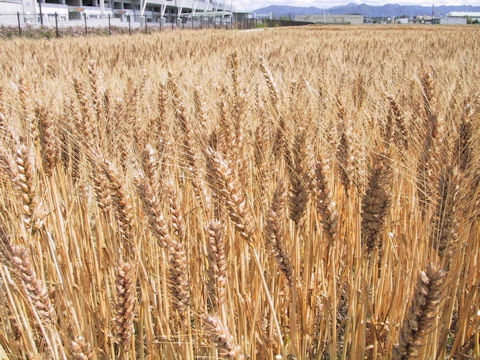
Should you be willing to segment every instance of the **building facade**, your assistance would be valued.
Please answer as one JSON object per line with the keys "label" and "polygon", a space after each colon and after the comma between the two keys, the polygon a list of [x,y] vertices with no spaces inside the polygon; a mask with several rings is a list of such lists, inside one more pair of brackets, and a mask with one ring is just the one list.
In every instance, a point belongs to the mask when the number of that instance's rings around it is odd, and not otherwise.
{"label": "building facade", "polygon": [[295,21],[311,22],[318,24],[343,24],[360,25],[364,23],[364,15],[340,15],[321,14],[317,15],[295,15]]}
{"label": "building facade", "polygon": [[455,11],[446,14],[446,17],[451,18],[465,18],[465,19],[469,18],[475,20],[480,20],[480,12],[455,12]]}
{"label": "building facade", "polygon": [[444,25],[463,25],[467,24],[467,20],[466,18],[458,17],[443,17],[439,19],[439,24]]}
{"label": "building facade", "polygon": [[179,18],[189,18],[203,16],[214,17],[226,17],[231,16],[232,12],[231,2],[226,0],[0,0],[0,15],[16,14],[18,13],[24,17],[38,18],[41,12],[44,21],[48,21],[50,17],[58,16],[59,21],[87,19],[105,19],[110,16],[111,18],[124,20],[130,16],[133,21],[145,21],[149,22],[172,21]]}

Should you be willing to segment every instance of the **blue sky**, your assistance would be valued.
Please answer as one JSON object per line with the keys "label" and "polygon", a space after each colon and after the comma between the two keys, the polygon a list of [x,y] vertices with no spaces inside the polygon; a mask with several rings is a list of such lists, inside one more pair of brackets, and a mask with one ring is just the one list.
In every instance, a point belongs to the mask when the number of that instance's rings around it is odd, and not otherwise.
{"label": "blue sky", "polygon": [[[416,5],[431,6],[433,2],[432,1],[418,0],[408,0],[404,1],[400,0],[387,2],[374,0],[359,1],[331,0],[324,1],[306,0],[225,0],[227,4],[232,1],[236,10],[251,10],[270,5],[276,5],[309,6],[314,6],[322,8],[340,5],[353,2],[360,3],[365,3],[371,5],[382,5],[386,3],[394,3],[410,5]],[[434,2],[436,6],[443,5],[480,5],[480,0],[473,1],[471,0],[435,0]]]}

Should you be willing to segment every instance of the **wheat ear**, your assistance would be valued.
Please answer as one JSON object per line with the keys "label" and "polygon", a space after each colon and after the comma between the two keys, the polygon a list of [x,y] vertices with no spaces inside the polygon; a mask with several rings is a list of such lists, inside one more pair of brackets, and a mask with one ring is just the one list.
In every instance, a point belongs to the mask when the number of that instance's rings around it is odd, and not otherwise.
{"label": "wheat ear", "polygon": [[58,152],[58,142],[56,133],[55,122],[53,118],[49,113],[47,107],[43,104],[38,104],[36,110],[37,117],[38,121],[38,125],[40,137],[40,142],[42,150],[42,155],[43,167],[47,176],[51,176],[53,169],[56,165]]}
{"label": "wheat ear", "polygon": [[315,167],[316,183],[316,207],[321,217],[321,221],[322,227],[330,243],[332,243],[336,237],[338,220],[338,214],[336,208],[336,204],[333,200],[331,191],[329,190],[328,183],[326,176],[326,171],[330,170],[329,166],[324,164],[321,158],[318,158]]}
{"label": "wheat ear", "polygon": [[310,182],[308,178],[307,171],[305,164],[306,150],[305,151],[306,132],[304,129],[300,129],[295,136],[293,146],[291,151],[286,152],[285,160],[290,183],[289,204],[289,216],[298,226],[298,224],[304,215],[307,208],[307,204],[309,199],[309,194],[307,186]]}
{"label": "wheat ear", "polygon": [[221,222],[217,221],[212,221],[207,228],[208,238],[209,284],[210,291],[213,296],[213,303],[215,308],[217,309],[225,302],[226,294],[227,272],[225,246],[223,235],[223,226]]}
{"label": "wheat ear", "polygon": [[248,241],[252,240],[255,229],[255,224],[249,208],[245,199],[239,187],[238,180],[232,169],[219,152],[209,149],[206,156],[211,158],[211,162],[209,162],[210,170],[215,176],[219,186],[218,191],[225,199],[230,217],[236,229],[243,238]]}
{"label": "wheat ear", "polygon": [[75,360],[96,360],[97,358],[95,351],[91,348],[90,344],[82,337],[78,337],[73,341],[71,343],[71,348],[73,356]]}
{"label": "wheat ear", "polygon": [[116,306],[117,316],[115,320],[115,324],[117,339],[120,344],[125,347],[131,342],[134,330],[133,323],[135,315],[136,295],[135,267],[130,263],[126,262],[119,265],[115,270],[116,282],[117,304]]}
{"label": "wheat ear", "polygon": [[361,215],[362,219],[361,226],[361,232],[362,240],[368,254],[370,254],[380,245],[379,240],[382,229],[391,204],[391,197],[389,189],[391,174],[391,168],[387,154],[382,154],[373,158],[373,164],[370,169],[368,183],[368,187],[366,192],[362,199],[361,208],[362,210]]}
{"label": "wheat ear", "polygon": [[203,319],[206,325],[207,329],[212,335],[212,339],[215,343],[219,352],[219,356],[229,359],[236,359],[240,360],[245,358],[239,346],[235,344],[234,338],[231,333],[229,329],[223,324],[219,318],[212,316],[205,316]]}
{"label": "wheat ear", "polygon": [[280,269],[284,274],[290,286],[293,285],[293,268],[290,260],[290,256],[286,249],[286,243],[284,226],[285,208],[285,201],[286,195],[284,183],[280,180],[277,184],[273,197],[266,221],[267,222],[265,232],[267,241],[272,248],[278,265]]}
{"label": "wheat ear", "polygon": [[416,289],[410,306],[402,325],[399,335],[398,343],[393,347],[393,360],[404,360],[417,358],[420,354],[425,343],[426,338],[431,330],[440,305],[443,290],[445,273],[443,270],[437,270],[430,265],[425,272],[420,272]]}

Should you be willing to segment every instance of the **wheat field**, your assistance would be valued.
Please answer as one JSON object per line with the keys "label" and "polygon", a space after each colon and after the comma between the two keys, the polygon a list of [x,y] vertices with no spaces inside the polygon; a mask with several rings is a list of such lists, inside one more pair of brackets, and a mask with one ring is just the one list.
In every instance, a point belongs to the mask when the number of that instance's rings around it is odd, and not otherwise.
{"label": "wheat field", "polygon": [[480,359],[480,179],[479,175],[480,73],[480,28],[469,27],[310,27],[245,32],[224,30],[169,32],[145,35],[37,40],[18,39],[0,42],[0,359],[169,359]]}

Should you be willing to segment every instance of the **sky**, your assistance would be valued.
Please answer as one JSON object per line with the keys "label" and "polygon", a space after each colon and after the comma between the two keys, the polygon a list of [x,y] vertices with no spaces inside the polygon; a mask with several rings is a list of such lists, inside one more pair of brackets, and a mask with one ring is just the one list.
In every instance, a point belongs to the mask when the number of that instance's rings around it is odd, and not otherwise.
{"label": "sky", "polygon": [[480,6],[480,0],[434,0],[436,1],[428,0],[395,0],[391,1],[379,0],[352,1],[340,0],[328,0],[322,1],[314,0],[225,0],[227,4],[232,1],[234,8],[238,11],[252,10],[266,6],[273,5],[280,5],[303,6],[307,7],[310,6],[315,6],[321,8],[325,8],[354,2],[357,3],[363,3],[371,5],[381,5],[388,3],[411,5],[431,6],[434,1],[436,6],[443,5],[475,5]]}

